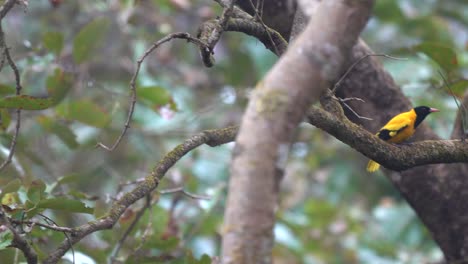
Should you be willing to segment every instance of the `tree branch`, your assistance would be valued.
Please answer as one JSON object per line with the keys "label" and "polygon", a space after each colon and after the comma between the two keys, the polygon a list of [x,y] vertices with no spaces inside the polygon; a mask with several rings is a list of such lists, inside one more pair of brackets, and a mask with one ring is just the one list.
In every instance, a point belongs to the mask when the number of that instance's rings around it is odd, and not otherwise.
{"label": "tree branch", "polygon": [[[380,139],[361,127],[350,121],[343,115],[342,118],[317,107],[312,107],[307,116],[307,120],[313,125],[323,130],[371,159],[376,161],[385,167],[396,171],[400,171],[423,165],[441,163],[445,163],[468,162],[468,144],[459,140],[432,140],[416,142],[409,145],[396,145],[390,144]],[[334,103],[339,104],[336,102],[329,102]]]}
{"label": "tree branch", "polygon": [[[15,77],[16,89],[16,95],[20,95],[22,90],[21,79],[19,71],[16,65],[11,56],[5,40],[5,37],[2,25],[0,19],[0,49],[3,49],[3,53],[10,67],[13,71]],[[0,171],[4,169],[12,160],[13,156],[15,152],[17,141],[21,124],[21,109],[16,109],[16,123],[9,149],[8,157],[0,165]],[[16,1],[5,2],[4,7],[6,7],[2,10],[10,10],[7,5],[11,2],[15,2]]]}
{"label": "tree branch", "polygon": [[206,144],[213,147],[232,141],[237,131],[237,127],[230,127],[222,129],[207,130],[189,138],[175,148],[170,152],[164,156],[162,160],[155,166],[150,174],[144,178],[145,180],[137,184],[134,189],[125,194],[114,203],[107,214],[100,218],[78,227],[74,228],[69,239],[64,240],[54,251],[50,253],[43,263],[48,264],[57,263],[64,254],[69,250],[71,246],[78,242],[86,236],[97,231],[112,228],[127,208],[156,189],[167,171],[181,158],[194,149],[203,144]]}
{"label": "tree branch", "polygon": [[[220,23],[223,22],[219,19],[215,19],[204,22],[199,28],[197,36],[202,40],[207,42],[209,46],[213,48],[215,46],[221,35],[225,31],[231,31],[242,32],[248,35],[255,37],[264,44],[266,48],[270,50],[279,57],[286,51],[288,44],[286,40],[282,37],[280,33],[262,23],[257,22],[251,15],[236,7],[234,7],[232,11],[232,16],[225,21],[225,26],[222,32],[220,29]],[[214,60],[212,57],[212,53],[209,53],[201,49],[201,53],[202,59],[206,66],[209,67],[213,66]],[[214,36],[220,36],[215,38]]]}
{"label": "tree branch", "polygon": [[14,6],[17,2],[16,0],[7,0],[0,8],[0,22]]}
{"label": "tree branch", "polygon": [[148,55],[149,55],[161,45],[174,39],[185,39],[189,42],[194,43],[200,47],[206,49],[210,50],[207,45],[198,39],[193,37],[189,33],[181,32],[176,33],[172,33],[153,43],[144,53],[137,61],[136,68],[132,77],[130,81],[130,105],[124,127],[116,140],[110,147],[101,142],[97,142],[97,146],[102,148],[108,151],[112,151],[118,146],[125,135],[127,131],[130,127],[130,123],[134,112],[137,98],[136,83],[137,78],[142,64]]}

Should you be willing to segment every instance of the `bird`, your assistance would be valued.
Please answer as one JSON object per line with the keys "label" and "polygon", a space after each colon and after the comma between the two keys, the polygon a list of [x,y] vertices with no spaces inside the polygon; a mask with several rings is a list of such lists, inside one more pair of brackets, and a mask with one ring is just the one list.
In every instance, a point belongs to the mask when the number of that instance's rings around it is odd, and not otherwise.
{"label": "bird", "polygon": [[[415,132],[415,130],[428,115],[434,112],[439,112],[438,109],[425,106],[418,106],[406,112],[401,113],[395,116],[382,127],[376,134],[379,138],[387,142],[392,143],[401,143],[411,137]],[[374,172],[378,170],[380,166],[376,161],[370,160],[367,165],[367,172]]]}

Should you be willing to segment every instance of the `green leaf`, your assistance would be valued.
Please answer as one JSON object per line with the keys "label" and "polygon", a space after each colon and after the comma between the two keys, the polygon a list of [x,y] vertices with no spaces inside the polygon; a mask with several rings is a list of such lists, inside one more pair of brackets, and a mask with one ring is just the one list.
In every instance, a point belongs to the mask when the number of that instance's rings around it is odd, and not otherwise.
{"label": "green leaf", "polygon": [[203,254],[201,258],[198,260],[194,257],[192,251],[188,250],[187,252],[186,250],[185,262],[189,264],[209,264],[211,263],[211,259],[207,254]]}
{"label": "green leaf", "polygon": [[34,204],[36,204],[40,202],[45,195],[45,192],[46,186],[44,182],[40,180],[36,180],[32,181],[27,193],[28,200]]}
{"label": "green leaf", "polygon": [[64,72],[60,69],[56,68],[53,75],[48,77],[46,81],[46,84],[47,90],[53,101],[53,105],[55,105],[62,101],[63,99],[69,91],[73,84],[73,75]]}
{"label": "green leaf", "polygon": [[210,261],[212,261],[210,256],[206,254],[203,254],[200,259],[199,261],[198,259],[198,264],[208,264],[213,263]]}
{"label": "green leaf", "polygon": [[20,179],[16,179],[9,182],[2,188],[1,189],[0,198],[4,196],[6,193],[10,193],[15,192],[21,187],[22,183]]}
{"label": "green leaf", "polygon": [[11,95],[15,94],[16,89],[14,87],[2,84],[0,84],[0,96]]}
{"label": "green leaf", "polygon": [[13,233],[12,235],[11,231],[7,230],[7,231],[0,233],[0,250],[1,250],[5,249],[11,245],[13,238]]}
{"label": "green leaf", "polygon": [[450,72],[458,67],[458,60],[455,51],[451,48],[442,44],[426,42],[427,43],[422,43],[412,48],[414,51],[423,53],[429,57],[439,65],[443,69],[448,72]]}
{"label": "green leaf", "polygon": [[49,108],[53,104],[53,100],[50,98],[42,98],[26,95],[20,95],[16,96],[9,96],[1,98],[0,99],[0,108],[17,108],[27,110],[41,110]]}
{"label": "green leaf", "polygon": [[24,218],[26,219],[30,219],[37,215],[37,214],[42,213],[45,209],[36,207],[39,204],[35,204],[29,201],[27,201],[24,205],[24,212],[27,214],[22,213],[19,215],[17,215],[17,218],[20,219]]}
{"label": "green leaf", "polygon": [[152,109],[156,109],[167,104],[171,101],[172,97],[168,90],[162,87],[158,86],[148,86],[146,87],[138,87],[137,89],[137,93],[139,98]]}
{"label": "green leaf", "polygon": [[46,33],[45,33],[42,40],[43,40],[44,45],[48,50],[52,52],[57,56],[59,56],[61,51],[62,51],[64,44],[64,38],[62,33],[58,32],[48,32]]}
{"label": "green leaf", "polygon": [[71,197],[79,199],[89,199],[90,197],[90,195],[86,194],[86,193],[75,190],[70,190],[68,193]]}
{"label": "green leaf", "polygon": [[449,84],[450,90],[456,95],[461,97],[462,96],[463,96],[468,87],[468,80],[466,79],[462,79],[460,80],[453,83],[454,84]]}
{"label": "green leaf", "polygon": [[41,116],[39,117],[38,118],[38,122],[43,128],[46,131],[54,134],[61,139],[61,141],[65,143],[68,147],[72,149],[76,148],[79,144],[76,139],[76,136],[70,128],[56,121],[51,118],[45,116]]}
{"label": "green leaf", "polygon": [[9,111],[6,109],[0,109],[0,129],[6,130],[9,126],[11,122],[11,117]]}
{"label": "green leaf", "polygon": [[40,208],[58,210],[77,213],[81,213],[92,214],[94,209],[85,205],[82,201],[72,200],[64,198],[51,198],[49,199],[41,200],[37,207]]}
{"label": "green leaf", "polygon": [[84,26],[74,39],[73,52],[73,58],[78,64],[83,62],[91,58],[94,54],[102,45],[106,34],[110,27],[110,20],[107,18],[98,18]]}
{"label": "green leaf", "polygon": [[396,22],[400,21],[404,19],[404,15],[401,10],[399,6],[398,1],[376,1],[374,9],[374,13],[376,17],[380,20],[387,22]]}
{"label": "green leaf", "polygon": [[67,119],[71,120],[75,120],[91,126],[102,128],[106,126],[109,122],[110,118],[109,114],[102,109],[91,101],[81,100],[83,101],[76,101],[65,104],[59,105],[56,110],[57,114],[58,114]]}
{"label": "green leaf", "polygon": [[64,184],[73,182],[77,181],[81,179],[80,174],[72,173],[73,174],[66,175],[59,178],[54,182],[53,183],[48,185],[46,191],[46,192],[51,193],[56,187],[61,185]]}
{"label": "green leaf", "polygon": [[157,236],[153,236],[153,239],[152,239],[146,243],[145,243],[144,247],[150,249],[156,249],[164,251],[169,251],[177,247],[180,243],[180,239],[174,236],[166,239],[162,239]]}

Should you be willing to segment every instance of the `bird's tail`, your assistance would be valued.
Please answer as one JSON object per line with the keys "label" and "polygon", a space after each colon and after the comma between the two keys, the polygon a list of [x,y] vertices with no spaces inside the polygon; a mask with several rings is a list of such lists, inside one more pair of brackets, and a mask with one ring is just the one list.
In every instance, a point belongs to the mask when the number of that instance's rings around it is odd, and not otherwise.
{"label": "bird's tail", "polygon": [[374,172],[378,170],[380,166],[381,165],[376,162],[372,160],[371,159],[368,163],[367,167],[367,171],[370,172]]}

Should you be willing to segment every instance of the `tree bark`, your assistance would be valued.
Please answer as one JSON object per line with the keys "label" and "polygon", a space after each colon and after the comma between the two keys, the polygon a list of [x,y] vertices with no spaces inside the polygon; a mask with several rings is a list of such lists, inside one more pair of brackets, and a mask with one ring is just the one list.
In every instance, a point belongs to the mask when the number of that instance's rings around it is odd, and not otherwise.
{"label": "tree bark", "polygon": [[342,64],[347,58],[369,16],[373,1],[359,1],[329,0],[321,3],[305,30],[289,48],[254,91],[242,121],[236,142],[231,169],[231,175],[226,209],[222,250],[223,263],[271,263],[271,252],[273,244],[273,227],[275,222],[274,211],[276,205],[279,180],[286,161],[293,133],[311,103],[317,100],[324,89],[328,88],[341,72]]}

